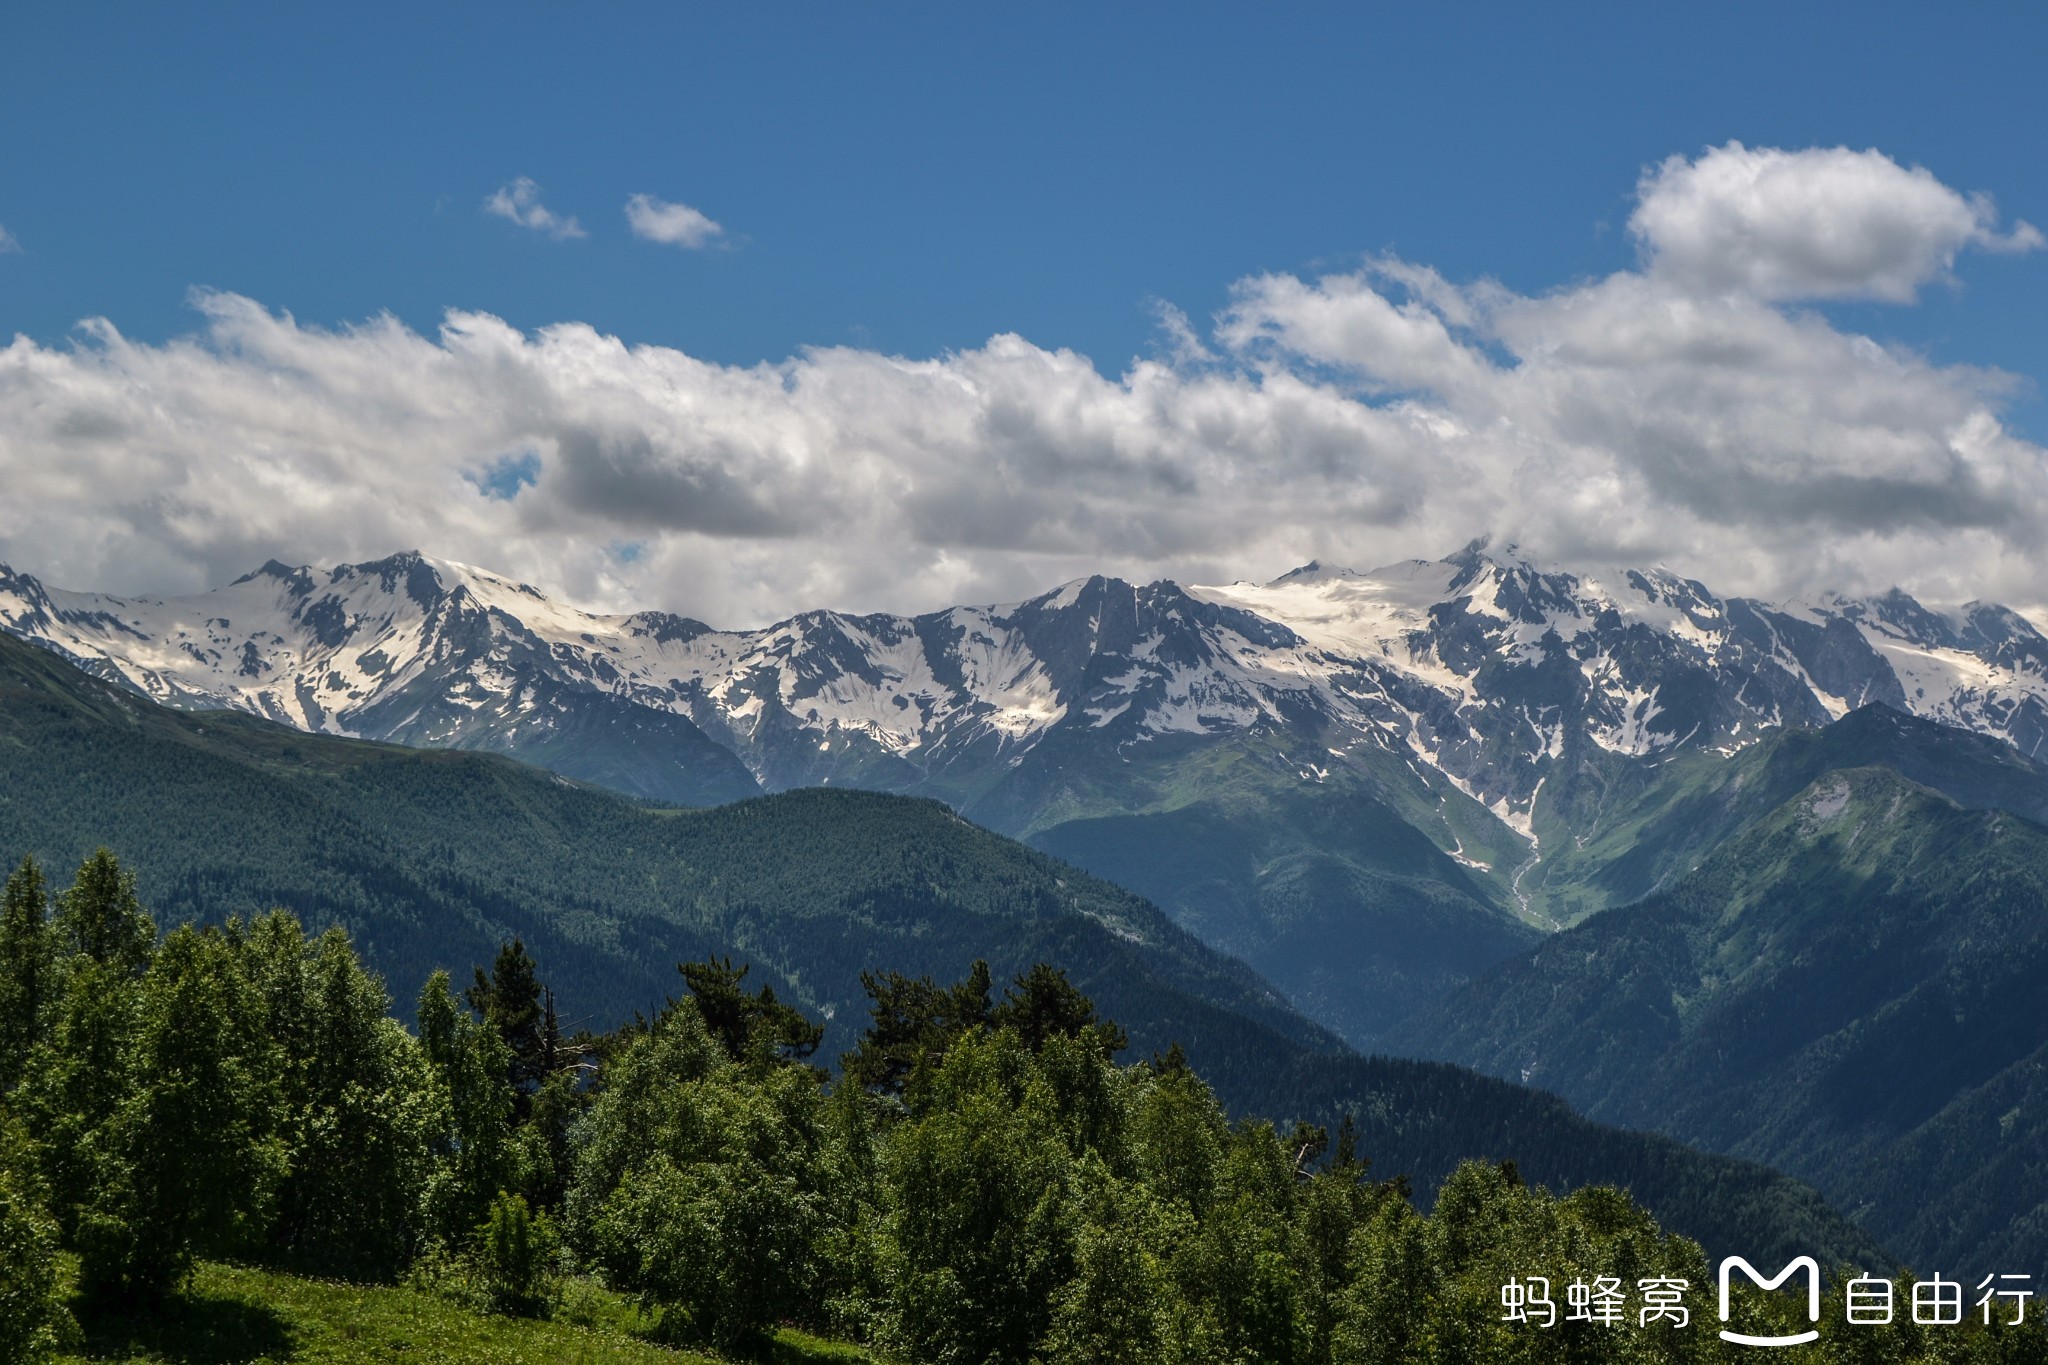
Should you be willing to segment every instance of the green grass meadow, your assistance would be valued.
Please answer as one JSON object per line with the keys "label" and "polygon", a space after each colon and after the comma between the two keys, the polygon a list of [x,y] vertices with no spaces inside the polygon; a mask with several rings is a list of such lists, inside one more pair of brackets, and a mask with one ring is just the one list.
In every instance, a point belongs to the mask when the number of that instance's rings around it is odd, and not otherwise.
{"label": "green grass meadow", "polygon": [[[647,1339],[653,1324],[632,1301],[584,1280],[570,1281],[554,1314],[545,1321],[483,1314],[423,1289],[311,1280],[250,1267],[203,1262],[186,1290],[164,1307],[131,1316],[103,1312],[82,1317],[82,1341],[57,1357],[59,1362],[129,1362],[134,1365],[358,1365],[401,1361],[438,1365],[713,1365],[723,1358],[698,1351],[667,1348]],[[860,1349],[786,1329],[778,1334],[765,1359],[771,1365],[868,1365],[876,1359]]]}

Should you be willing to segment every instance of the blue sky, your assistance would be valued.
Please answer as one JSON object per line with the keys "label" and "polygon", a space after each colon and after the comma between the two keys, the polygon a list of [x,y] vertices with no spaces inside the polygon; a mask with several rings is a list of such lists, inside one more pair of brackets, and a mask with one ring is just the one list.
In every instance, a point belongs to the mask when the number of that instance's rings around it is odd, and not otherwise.
{"label": "blue sky", "polygon": [[[1643,241],[1628,230],[1646,169],[1715,148],[1869,149],[1997,205],[1997,232],[2047,221],[2048,7],[1875,5],[1535,6],[653,6],[131,6],[19,4],[0,22],[0,223],[19,249],[0,254],[0,336],[25,335],[44,357],[73,354],[78,321],[98,315],[139,344],[198,334],[216,361],[249,339],[193,305],[190,290],[218,291],[311,330],[357,327],[384,313],[431,340],[450,309],[494,315],[528,338],[558,322],[725,367],[784,362],[814,346],[920,359],[974,352],[999,333],[1082,353],[1114,387],[1136,358],[1169,356],[1158,305],[1181,309],[1202,338],[1260,276],[1314,280],[1387,257],[1537,300],[1639,267]],[[1372,543],[1302,515],[1260,541],[1146,524],[1129,508],[1026,542],[920,532],[919,595],[1003,591],[1117,552],[1131,572],[1266,572],[1299,551],[1361,555],[1428,545],[1491,513],[1410,514],[1429,500],[1411,489],[1360,507]],[[441,486],[485,492],[497,467],[534,470],[511,484],[523,534],[579,547],[532,575],[593,600],[694,582],[718,538],[738,561],[804,520],[786,507],[713,524],[691,509],[651,526],[595,496],[542,516],[575,463],[553,428],[530,439],[492,434],[446,456]],[[2039,441],[2048,422],[2036,389],[2048,370],[2048,251],[1970,248],[1902,303],[1803,295],[1770,306],[1907,348],[1959,384],[1957,366],[1993,366],[2021,378],[1992,403],[2007,435]],[[178,585],[270,543],[261,528],[226,524],[191,463],[175,486],[90,550],[0,524],[0,553],[68,568],[83,586]],[[633,194],[694,207],[723,230],[697,250],[636,237],[623,210]],[[1652,517],[1597,547],[1552,532],[1554,549],[1699,557],[1723,511],[1680,535]],[[724,596],[742,611],[824,593],[879,600],[885,586],[821,570],[784,575],[766,597]],[[1895,550],[1764,572],[1769,581],[1897,576],[1917,552]],[[1990,537],[1968,570],[1991,581],[2034,572],[2030,533],[1971,523]],[[527,229],[483,207],[522,178],[576,236]],[[758,478],[731,458],[692,448],[670,458],[687,491]],[[301,558],[334,557],[434,530],[377,523],[297,548]],[[0,450],[52,477],[52,448],[0,416]],[[1897,531],[1821,512],[1844,544]],[[1342,363],[1286,340],[1299,375]],[[773,552],[823,564],[799,534]],[[1473,343],[1511,364],[1497,334]],[[502,528],[474,535],[518,554]],[[1386,383],[1353,388],[1385,406]]]}
{"label": "blue sky", "polygon": [[[2048,9],[2038,5],[1402,6],[852,6],[105,6],[13,5],[0,31],[0,121],[15,131],[0,159],[0,220],[25,248],[0,277],[0,327],[49,339],[96,313],[144,339],[193,329],[188,286],[235,290],[314,322],[341,323],[385,310],[429,328],[447,306],[487,310],[525,327],[568,319],[730,363],[782,358],[807,345],[858,344],[928,356],[1006,331],[1089,354],[1111,373],[1153,342],[1152,299],[1206,316],[1244,274],[1344,266],[1366,252],[1393,250],[1463,281],[1491,275],[1526,293],[1620,267],[1634,255],[1622,227],[1642,167],[1714,144],[1874,146],[1961,189],[1991,192],[2007,215],[2047,223]],[[1973,260],[1958,291],[1934,290],[1918,309],[1857,309],[1854,321],[1952,358],[2048,376],[2048,261]],[[677,253],[629,237],[619,207],[635,191],[695,205],[730,229],[732,250]],[[552,243],[477,211],[485,196],[519,175],[537,181],[550,208],[579,217],[588,238]]]}

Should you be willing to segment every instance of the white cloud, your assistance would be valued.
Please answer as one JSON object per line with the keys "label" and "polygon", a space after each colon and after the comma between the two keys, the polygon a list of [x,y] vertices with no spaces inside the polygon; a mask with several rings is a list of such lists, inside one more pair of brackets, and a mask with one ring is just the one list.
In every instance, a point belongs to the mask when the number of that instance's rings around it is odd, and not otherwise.
{"label": "white cloud", "polygon": [[1791,151],[1749,148],[1732,141],[1691,161],[1676,155],[1645,174],[1629,227],[1646,253],[1651,273],[1695,292],[1742,292],[1766,299],[1863,298],[1910,303],[1921,285],[1947,276],[1958,253],[1968,246],[2003,252],[2039,249],[2043,234],[2023,221],[2001,236],[1996,211],[1988,196],[1959,194],[1922,168],[1907,169],[1880,152],[1838,148]]}
{"label": "white cloud", "polygon": [[4,225],[0,225],[0,254],[15,253],[20,252],[22,249],[17,239],[8,231]]}
{"label": "white cloud", "polygon": [[505,218],[527,229],[542,232],[558,240],[588,236],[574,216],[561,217],[540,203],[540,186],[529,177],[519,177],[496,191],[483,202],[485,212]]}
{"label": "white cloud", "polygon": [[698,210],[686,204],[667,202],[644,193],[631,195],[625,206],[625,215],[634,234],[646,240],[689,249],[703,248],[723,237],[724,227]]}
{"label": "white cloud", "polygon": [[[1269,575],[1311,557],[1362,566],[1446,551],[1484,532],[1561,562],[1664,562],[1732,592],[1906,587],[1938,601],[1981,595],[2037,607],[2048,571],[2048,453],[2000,422],[2016,381],[1996,372],[1938,364],[1773,302],[1783,286],[1707,289],[1654,254],[1643,268],[1529,297],[1392,259],[1316,280],[1273,274],[1240,282],[1213,329],[1162,308],[1165,356],[1105,377],[1085,357],[1000,334],[978,348],[918,361],[847,347],[813,349],[776,364],[725,366],[567,323],[526,334],[485,313],[451,313],[433,336],[384,317],[338,331],[309,327],[237,295],[196,295],[203,330],[160,346],[134,343],[97,321],[70,347],[14,339],[0,365],[0,557],[61,585],[112,589],[197,587],[231,578],[268,558],[329,563],[411,547],[500,568],[575,600],[606,607],[664,606],[735,626],[822,604],[867,611],[1013,599],[1084,571],[1202,580]],[[1773,246],[1746,278],[1782,279],[1787,254]],[[1936,264],[1866,270],[1860,279],[1921,279]]]}

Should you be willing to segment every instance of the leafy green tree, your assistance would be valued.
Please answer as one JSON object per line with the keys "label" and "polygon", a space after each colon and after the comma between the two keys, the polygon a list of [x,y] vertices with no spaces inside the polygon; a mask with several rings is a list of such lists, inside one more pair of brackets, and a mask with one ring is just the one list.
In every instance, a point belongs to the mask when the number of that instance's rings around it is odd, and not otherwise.
{"label": "leafy green tree", "polygon": [[268,1036],[262,1000],[245,970],[239,947],[222,931],[184,926],[163,941],[143,981],[134,1040],[134,1087],[102,1130],[91,1135],[109,1155],[102,1185],[89,1195],[78,1233],[82,1283],[93,1291],[117,1290],[147,1298],[163,1295],[183,1283],[195,1255],[241,1251],[257,1243],[268,1226],[271,1198],[286,1166],[283,1145],[275,1136],[281,1056]]}
{"label": "leafy green tree", "polygon": [[520,1316],[543,1316],[555,1293],[557,1244],[552,1227],[545,1214],[534,1215],[520,1195],[502,1192],[492,1203],[486,1223],[477,1231],[478,1262],[483,1275],[485,1293],[493,1311]]}
{"label": "leafy green tree", "polygon": [[30,1362],[48,1356],[67,1315],[60,1298],[56,1263],[57,1227],[46,1206],[46,1199],[26,1130],[4,1107],[0,1107],[0,1360]]}
{"label": "leafy green tree", "polygon": [[418,1004],[419,1039],[435,1083],[434,1105],[444,1124],[432,1144],[433,1167],[426,1181],[423,1202],[427,1232],[451,1251],[466,1246],[474,1229],[484,1222],[497,1195],[518,1183],[514,1137],[515,1093],[509,1081],[512,1053],[492,1026],[474,1021],[458,1004],[445,971],[435,971],[423,989]]}
{"label": "leafy green tree", "polygon": [[650,1161],[656,1148],[655,1135],[675,1122],[677,1093],[733,1064],[703,1024],[692,1003],[665,1013],[645,1030],[635,1033],[609,1061],[600,1077],[597,1100],[580,1128],[574,1171],[565,1202],[565,1217],[572,1247],[588,1255],[595,1252],[597,1223],[605,1202],[631,1170]]}
{"label": "leafy green tree", "polygon": [[1328,1169],[1316,1173],[1299,1192],[1295,1245],[1302,1316],[1303,1360],[1313,1365],[1328,1365],[1333,1360],[1335,1331],[1344,1312],[1343,1297],[1350,1280],[1353,1237],[1378,1201],[1393,1193],[1364,1183],[1365,1167],[1351,1155],[1344,1154],[1340,1137],[1340,1156]]}
{"label": "leafy green tree", "polygon": [[513,1165],[516,1188],[535,1210],[554,1211],[561,1207],[573,1169],[573,1129],[587,1111],[590,1096],[578,1087],[575,1072],[559,1071],[548,1077],[529,1101],[526,1121],[515,1129]]}
{"label": "leafy green tree", "polygon": [[1205,1217],[1213,1203],[1229,1132],[1228,1120],[1213,1092],[1187,1064],[1178,1047],[1148,1069],[1149,1079],[1137,1094],[1129,1124],[1135,1157],[1149,1185],[1161,1198],[1175,1202],[1197,1219]]}
{"label": "leafy green tree", "polygon": [[1354,1365],[1398,1365],[1423,1358],[1424,1312],[1433,1276],[1424,1220],[1405,1197],[1378,1200],[1353,1235],[1348,1280],[1341,1296],[1331,1342],[1333,1358]]}
{"label": "leafy green tree", "polygon": [[966,1033],[951,1046],[921,1095],[918,1112],[891,1133],[886,1180],[891,1211],[892,1335],[917,1358],[945,1362],[1027,1362],[1050,1325],[1054,1293],[1072,1272],[1074,1229],[1069,1197],[1074,1162],[1061,1138],[1052,1093],[1034,1073],[1031,1055],[1013,1031]]}
{"label": "leafy green tree", "polygon": [[[143,1010],[141,978],[156,941],[156,928],[134,897],[133,879],[104,848],[87,859],[61,898],[51,935],[55,942],[54,988],[40,1010],[43,1020],[24,1067],[19,1088],[20,1109],[34,1139],[64,1241],[77,1246],[88,1224],[95,1222],[94,1203],[123,1178],[122,1153],[116,1138],[117,1119],[140,1085],[141,1061],[137,1048]],[[32,879],[18,874],[10,884],[24,930],[36,895]],[[38,956],[25,931],[21,942],[30,959]]]}
{"label": "leafy green tree", "polygon": [[1291,1253],[1295,1194],[1295,1151],[1280,1141],[1269,1124],[1255,1122],[1233,1132],[1224,1140],[1208,1210],[1181,1258],[1183,1291],[1206,1313],[1217,1335],[1216,1347],[1222,1359],[1288,1362],[1298,1358],[1300,1279]]}
{"label": "leafy green tree", "polygon": [[0,902],[0,1096],[10,1091],[19,1080],[31,1050],[44,1035],[49,1010],[57,990],[56,938],[49,921],[49,894],[39,866],[31,855],[8,877]]}
{"label": "leafy green tree", "polygon": [[778,1318],[806,1311],[821,1270],[819,1249],[828,1212],[825,1107],[816,1077],[805,1067],[748,1067],[734,1061],[705,1025],[693,1001],[685,1001],[630,1047],[590,1113],[582,1164],[569,1200],[573,1230],[615,1286],[639,1294],[646,1307],[663,1312],[667,1330],[729,1347],[754,1343]]}
{"label": "leafy green tree", "polygon": [[344,932],[334,928],[309,944],[296,917],[278,910],[256,921],[248,933],[246,953],[266,1011],[269,1032],[283,1051],[281,1130],[287,1148],[289,1173],[280,1189],[271,1241],[290,1263],[326,1275],[387,1280],[404,1268],[424,1239],[420,1208],[432,1167],[433,1142],[451,1123],[421,1047],[387,1013],[390,1001],[381,983],[363,968]]}
{"label": "leafy green tree", "polygon": [[1075,1240],[1073,1276],[1055,1292],[1043,1358],[1051,1365],[1168,1365],[1217,1359],[1215,1335],[1185,1300],[1175,1279],[1171,1252],[1195,1234],[1194,1220],[1182,1207],[1161,1200],[1145,1186],[1117,1179],[1097,1162],[1083,1162],[1079,1175],[1082,1222]]}
{"label": "leafy green tree", "polygon": [[824,1324],[832,1331],[869,1341],[882,1329],[888,1312],[884,1266],[887,1259],[887,1216],[883,1186],[884,1122],[882,1101],[858,1085],[840,1084],[827,1097],[824,1113],[825,1210],[815,1246],[819,1261],[819,1280],[816,1290]]}

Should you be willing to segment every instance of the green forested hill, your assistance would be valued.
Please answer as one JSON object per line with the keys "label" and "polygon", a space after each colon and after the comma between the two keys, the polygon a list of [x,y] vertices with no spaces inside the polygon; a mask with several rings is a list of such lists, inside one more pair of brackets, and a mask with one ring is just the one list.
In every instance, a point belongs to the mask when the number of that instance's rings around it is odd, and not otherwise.
{"label": "green forested hill", "polygon": [[1544,857],[1523,876],[1519,889],[1542,918],[1569,925],[1603,909],[1637,901],[1687,873],[1719,844],[1768,814],[1826,772],[1869,766],[1883,766],[1970,809],[2005,809],[2038,821],[2048,820],[2048,769],[2001,740],[1924,720],[1872,703],[1821,729],[1782,729],[1731,755],[1697,750],[1648,761],[1577,745],[1547,783],[1533,814]]}
{"label": "green forested hill", "polygon": [[[1108,764],[1082,746],[1047,742],[994,793],[968,810],[1046,850],[1146,896],[1210,944],[1252,963],[1303,1011],[1363,1048],[1405,1016],[1536,940],[1540,932],[1511,914],[1510,879],[1527,848],[1472,800],[1440,778],[1434,787],[1394,756],[1361,749],[1346,761],[1308,770],[1275,736],[1251,735],[1224,742],[1153,740]],[[1438,844],[1463,848],[1472,861],[1461,865]]]}
{"label": "green forested hill", "polygon": [[1881,1253],[1804,1188],[1755,1165],[1702,1156],[1666,1139],[1599,1128],[1550,1098],[1448,1066],[1360,1058],[1286,1006],[1250,969],[1206,949],[1142,899],[965,821],[937,802],[809,789],[706,811],[660,811],[497,758],[321,738],[225,713],[176,713],[81,675],[52,655],[0,636],[0,851],[63,869],[104,843],[141,874],[143,897],[163,924],[288,906],[314,926],[341,923],[403,1001],[434,966],[465,972],[515,933],[536,953],[571,1022],[612,1023],[678,990],[673,963],[720,953],[749,961],[782,998],[834,1023],[826,1054],[845,1044],[865,1005],[858,973],[875,966],[955,980],[979,956],[1003,977],[1042,959],[1059,965],[1130,1033],[1137,1056],[1180,1042],[1232,1110],[1280,1118],[1358,1116],[1362,1147],[1382,1174],[1410,1173],[1425,1198],[1462,1157],[1518,1160],[1529,1177],[1560,1189],[1603,1181],[1625,1185],[1672,1226],[1709,1244],[1764,1255],[1795,1249],[1877,1262]]}
{"label": "green forested hill", "polygon": [[791,1001],[830,1020],[860,1009],[863,968],[956,974],[977,956],[1008,972],[1045,957],[1068,962],[1147,1048],[1173,1042],[1146,1022],[1171,1019],[1189,1047],[1218,1035],[1278,1036],[1323,1051],[1340,1044],[1286,1006],[1247,967],[1207,950],[1140,898],[966,822],[938,802],[813,788],[702,811],[658,810],[497,757],[315,737],[233,713],[176,713],[86,677],[34,647],[0,637],[0,848],[66,868],[103,843],[141,873],[144,898],[164,924],[290,907],[311,925],[341,924],[402,997],[436,967],[487,961],[500,941],[518,934],[546,965],[568,1015],[607,1027],[674,992],[673,963],[716,951],[746,958]]}
{"label": "green forested hill", "polygon": [[[1656,1128],[1702,1146],[1769,1162],[1816,1184],[1913,1265],[2048,1271],[2048,831],[2005,810],[1971,810],[1882,766],[1824,771],[1646,902],[1597,916],[1467,987],[1404,1032],[1413,1048],[1551,1088],[1606,1122]],[[1953,786],[1966,774],[1954,766],[1942,776]]]}

